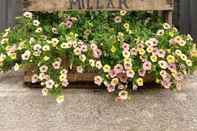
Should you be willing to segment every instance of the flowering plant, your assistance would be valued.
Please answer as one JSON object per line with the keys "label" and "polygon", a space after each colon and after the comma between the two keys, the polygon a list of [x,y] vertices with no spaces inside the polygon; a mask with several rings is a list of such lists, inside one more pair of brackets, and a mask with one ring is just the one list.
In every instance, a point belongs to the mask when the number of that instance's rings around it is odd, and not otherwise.
{"label": "flowering plant", "polygon": [[[145,76],[151,75],[157,83],[161,84],[165,88],[181,89],[181,82],[186,74],[191,73],[195,68],[197,60],[196,46],[193,41],[191,35],[183,35],[179,33],[175,27],[163,22],[162,18],[155,13],[139,12],[129,12],[125,11],[115,12],[96,11],[92,12],[73,12],[63,12],[39,14],[29,12],[25,12],[22,17],[17,17],[18,22],[15,27],[7,29],[0,34],[0,71],[6,71],[12,69],[16,71],[29,65],[33,65],[33,70],[32,83],[41,82],[43,96],[50,94],[55,96],[58,103],[62,102],[64,99],[62,92],[63,87],[68,87],[69,83],[67,78],[70,68],[75,67],[78,74],[82,73],[88,68],[94,69],[99,74],[93,78],[97,86],[105,85],[109,93],[116,92],[118,95],[116,100],[125,100],[129,98],[129,87],[133,87],[134,90],[143,85]],[[65,59],[69,61],[69,65],[62,64]]]}

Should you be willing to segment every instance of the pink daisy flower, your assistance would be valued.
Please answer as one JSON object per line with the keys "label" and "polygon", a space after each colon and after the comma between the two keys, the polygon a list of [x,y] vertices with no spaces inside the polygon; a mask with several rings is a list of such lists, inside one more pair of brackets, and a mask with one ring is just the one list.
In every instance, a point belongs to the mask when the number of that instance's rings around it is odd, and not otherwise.
{"label": "pink daisy flower", "polygon": [[87,49],[87,45],[84,44],[80,46],[82,52],[86,52],[88,48]]}
{"label": "pink daisy flower", "polygon": [[133,48],[130,50],[130,54],[134,56],[137,55],[137,49],[136,48]]}
{"label": "pink daisy flower", "polygon": [[126,83],[128,79],[127,74],[125,73],[120,73],[117,75],[121,82]]}
{"label": "pink daisy flower", "polygon": [[112,69],[111,71],[110,69],[109,75],[112,79],[113,78],[117,76],[117,74],[116,70]]}
{"label": "pink daisy flower", "polygon": [[62,83],[62,86],[67,87],[68,87],[69,83],[68,80],[64,80]]}
{"label": "pink daisy flower", "polygon": [[169,64],[168,67],[169,70],[171,71],[176,70],[176,64]]}
{"label": "pink daisy flower", "polygon": [[158,50],[157,54],[160,58],[164,58],[166,54],[167,53],[163,50]]}
{"label": "pink daisy flower", "polygon": [[167,80],[163,80],[162,79],[161,84],[164,88],[169,89],[171,86],[172,84],[173,83]]}
{"label": "pink daisy flower", "polygon": [[71,28],[73,25],[73,24],[72,20],[69,19],[65,21],[65,25],[67,28]]}
{"label": "pink daisy flower", "polygon": [[114,70],[115,70],[117,74],[123,72],[123,65],[119,64],[117,64],[116,66],[115,64]]}
{"label": "pink daisy flower", "polygon": [[152,66],[151,62],[147,61],[146,60],[143,64],[143,69],[146,70],[151,70]]}
{"label": "pink daisy flower", "polygon": [[132,71],[129,70],[127,71],[126,72],[127,77],[132,78],[134,77],[135,73],[136,72]]}
{"label": "pink daisy flower", "polygon": [[94,48],[93,53],[94,58],[99,59],[101,57],[102,53],[103,52],[99,49],[95,49]]}
{"label": "pink daisy flower", "polygon": [[146,70],[140,69],[142,70],[138,70],[138,72],[139,76],[144,77],[146,73]]}
{"label": "pink daisy flower", "polygon": [[125,43],[122,45],[123,50],[128,51],[129,49],[129,44]]}
{"label": "pink daisy flower", "polygon": [[131,68],[132,67],[132,63],[124,63],[124,67],[126,70]]}
{"label": "pink daisy flower", "polygon": [[157,49],[159,48],[153,48],[152,54],[156,56],[157,55],[159,50]]}
{"label": "pink daisy flower", "polygon": [[115,87],[110,84],[107,86],[107,90],[110,94],[111,93],[115,91]]}
{"label": "pink daisy flower", "polygon": [[94,79],[94,83],[99,86],[102,84],[103,80],[101,76],[95,76]]}

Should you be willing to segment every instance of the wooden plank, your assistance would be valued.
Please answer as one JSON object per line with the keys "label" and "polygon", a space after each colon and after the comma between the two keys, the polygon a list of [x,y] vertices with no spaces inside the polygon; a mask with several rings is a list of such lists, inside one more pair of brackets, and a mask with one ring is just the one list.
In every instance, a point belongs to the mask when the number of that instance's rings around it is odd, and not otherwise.
{"label": "wooden plank", "polygon": [[7,0],[0,0],[0,31],[4,29],[7,25]]}
{"label": "wooden plank", "polygon": [[181,31],[181,32],[186,33],[191,33],[191,26],[190,17],[191,19],[190,14],[190,0],[179,0],[180,4],[179,5],[179,27]]}
{"label": "wooden plank", "polygon": [[[81,74],[74,72],[70,73],[68,73],[68,80],[70,84],[69,87],[80,88],[97,88],[97,87],[94,83],[94,77],[99,74],[95,73],[85,73]],[[40,84],[40,82],[34,83],[30,82],[33,80],[31,79],[33,74],[31,71],[25,71],[24,77],[24,81],[25,85],[29,86],[27,87],[36,88],[34,87],[38,88],[43,87]],[[151,83],[155,82],[155,80],[153,76],[152,75],[148,75],[144,77],[144,83]],[[104,87],[103,85],[102,87]]]}
{"label": "wooden plank", "polygon": [[173,12],[171,11],[164,11],[163,10],[162,15],[165,19],[165,21],[171,25],[173,24],[172,20],[173,16],[172,17]]}
{"label": "wooden plank", "polygon": [[7,0],[8,4],[7,11],[8,9],[8,19],[7,24],[10,25],[10,26],[15,24],[15,17],[21,14],[22,14],[22,9],[20,8],[22,8],[21,4],[22,6],[21,0]]}
{"label": "wooden plank", "polygon": [[22,13],[22,1],[20,0],[0,0],[0,31],[6,28],[7,27],[15,24],[15,17],[20,14]]}
{"label": "wooden plank", "polygon": [[175,25],[177,27],[179,27],[179,17],[180,13],[179,15],[180,2],[179,1],[181,0],[175,0],[174,5],[173,18],[172,22],[173,20],[173,25]]}
{"label": "wooden plank", "polygon": [[[94,76],[98,75],[96,74],[98,73],[86,73],[80,74],[76,72],[72,72],[74,73],[70,73],[69,72],[68,77],[69,82],[90,82],[94,81]],[[26,71],[24,77],[24,81],[27,82],[31,82],[32,81],[32,77],[33,73],[30,71]]]}
{"label": "wooden plank", "polygon": [[196,15],[197,11],[197,7],[196,9],[197,1],[197,0],[191,0],[190,6],[190,10],[191,24],[191,33],[195,40],[197,41],[197,13]]}
{"label": "wooden plank", "polygon": [[62,11],[79,10],[122,10],[120,9],[129,10],[134,10],[138,11],[143,10],[172,10],[173,8],[172,4],[172,0],[23,0],[24,10],[27,11]]}

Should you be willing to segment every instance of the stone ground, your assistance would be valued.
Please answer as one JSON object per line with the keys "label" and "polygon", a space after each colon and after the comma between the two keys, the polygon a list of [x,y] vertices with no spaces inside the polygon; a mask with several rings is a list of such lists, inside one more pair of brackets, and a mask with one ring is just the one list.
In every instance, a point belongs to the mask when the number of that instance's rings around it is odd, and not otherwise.
{"label": "stone ground", "polygon": [[32,89],[28,88],[23,85],[23,73],[14,73],[0,74],[0,131],[197,131],[197,77],[193,76],[186,80],[184,90],[180,92],[176,92],[155,88],[142,90],[133,94],[131,102],[119,103],[113,102],[114,98],[103,90],[99,91],[83,89],[65,89],[65,102],[62,104],[57,104],[53,98],[42,96],[39,89]]}

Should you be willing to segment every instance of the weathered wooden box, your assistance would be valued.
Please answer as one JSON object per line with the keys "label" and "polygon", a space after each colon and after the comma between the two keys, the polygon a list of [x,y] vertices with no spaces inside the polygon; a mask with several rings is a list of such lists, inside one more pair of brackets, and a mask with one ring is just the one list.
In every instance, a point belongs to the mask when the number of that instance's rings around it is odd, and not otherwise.
{"label": "weathered wooden box", "polygon": [[123,9],[130,10],[172,10],[173,8],[173,0],[23,0],[24,10],[33,11],[57,11],[61,10],[65,11],[70,10],[119,10]]}
{"label": "weathered wooden box", "polygon": [[121,10],[140,11],[153,10],[161,12],[164,17],[165,17],[167,22],[170,23],[172,23],[172,11],[174,8],[174,0],[22,0],[23,6],[23,10],[26,11],[46,11],[62,11],[81,10],[106,10],[110,11],[115,10]]}
{"label": "weathered wooden box", "polygon": [[[174,0],[22,0],[23,6],[23,10],[26,11],[31,11],[35,12],[39,11],[43,12],[62,11],[83,10],[108,10],[106,11],[120,10],[139,11],[148,11],[152,10],[157,11],[162,15],[165,17],[166,21],[167,22],[171,24],[172,22],[172,13],[174,6]],[[68,79],[72,82],[88,82],[93,81],[95,74],[94,72],[89,72],[81,74],[71,71],[73,72],[69,73]],[[31,70],[26,70],[25,72],[25,76],[24,78],[25,82],[31,82],[31,78],[32,74]],[[147,77],[147,81],[151,81],[152,79]]]}

